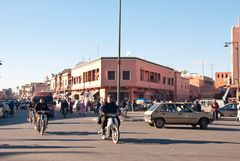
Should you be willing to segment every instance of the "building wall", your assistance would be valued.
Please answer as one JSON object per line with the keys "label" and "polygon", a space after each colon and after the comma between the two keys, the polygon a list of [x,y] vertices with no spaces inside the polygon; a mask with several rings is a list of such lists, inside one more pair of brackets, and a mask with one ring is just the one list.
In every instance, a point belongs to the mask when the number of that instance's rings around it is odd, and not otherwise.
{"label": "building wall", "polygon": [[[101,63],[100,59],[97,59],[97,60],[90,62],[85,63],[73,68],[71,71],[72,79],[72,85],[71,89],[74,91],[81,91],[86,89],[90,89],[99,88],[101,87]],[[89,76],[84,76],[85,71],[86,72],[90,72],[97,69],[99,70],[98,73],[95,71],[95,80],[93,81],[88,81],[87,78]],[[74,78],[78,78],[79,80],[76,84],[76,80],[74,83]]]}
{"label": "building wall", "polygon": [[216,72],[215,75],[215,87],[218,88],[231,85],[232,79],[232,77],[231,72]]}
{"label": "building wall", "polygon": [[[121,99],[126,98],[132,100],[141,97],[148,99],[171,100],[178,98],[178,100],[186,100],[189,96],[190,87],[189,86],[189,80],[186,78],[182,78],[180,74],[176,77],[175,72],[172,68],[166,67],[149,61],[134,57],[121,57],[121,91],[120,95]],[[117,57],[105,57],[89,62],[85,62],[78,65],[71,69],[71,76],[70,78],[65,74],[62,73],[56,76],[51,79],[51,87],[54,88],[53,91],[58,91],[60,86],[65,87],[67,80],[71,79],[71,89],[72,95],[76,94],[81,95],[85,95],[87,92],[93,95],[94,93],[98,92],[100,96],[104,98],[108,93],[113,94],[116,98],[117,88],[116,90],[117,82]],[[177,92],[181,96],[176,97]],[[125,78],[123,80],[123,73]],[[113,74],[115,75],[108,75]]]}
{"label": "building wall", "polygon": [[[231,58],[232,64],[231,62],[232,66],[232,76],[233,84],[237,84],[237,80],[238,80],[237,76],[240,76],[237,72],[239,69],[239,67],[238,67],[240,63],[239,49],[240,41],[240,16],[239,19],[238,26],[233,26],[231,31],[232,35],[230,36],[232,36],[232,40],[230,41],[234,42],[238,42],[238,46],[237,48],[237,43],[233,43],[231,46]],[[238,47],[238,52],[237,50]]]}
{"label": "building wall", "polygon": [[182,77],[180,72],[175,71],[176,83],[176,96],[175,100],[178,101],[185,101],[185,100],[189,101],[190,99],[190,88],[189,79],[187,78]]}

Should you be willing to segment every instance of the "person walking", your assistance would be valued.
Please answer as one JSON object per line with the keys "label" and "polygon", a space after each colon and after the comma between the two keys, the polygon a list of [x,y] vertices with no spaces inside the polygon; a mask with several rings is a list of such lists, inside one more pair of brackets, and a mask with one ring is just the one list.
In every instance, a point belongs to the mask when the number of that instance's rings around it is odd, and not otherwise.
{"label": "person walking", "polygon": [[201,105],[200,105],[198,100],[196,100],[195,103],[192,108],[194,111],[201,112]]}
{"label": "person walking", "polygon": [[236,121],[239,122],[240,120],[240,104],[238,102],[237,109],[237,116]]}
{"label": "person walking", "polygon": [[84,116],[85,116],[86,108],[85,103],[84,105],[84,100],[81,100],[80,103],[80,111],[79,115]]}
{"label": "person walking", "polygon": [[212,103],[211,106],[211,110],[213,113],[213,118],[217,120],[218,120],[218,114],[219,104],[217,103],[215,98],[214,98]]}

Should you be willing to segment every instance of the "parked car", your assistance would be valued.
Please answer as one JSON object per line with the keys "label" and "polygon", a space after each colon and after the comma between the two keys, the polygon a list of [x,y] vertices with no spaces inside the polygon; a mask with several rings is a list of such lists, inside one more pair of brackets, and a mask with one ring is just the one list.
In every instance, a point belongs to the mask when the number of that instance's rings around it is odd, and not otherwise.
{"label": "parked car", "polygon": [[9,114],[11,110],[10,109],[7,103],[5,102],[0,102],[0,117],[8,117]]}
{"label": "parked car", "polygon": [[214,121],[213,116],[211,112],[197,112],[182,103],[154,103],[144,114],[144,118],[145,122],[149,124],[150,126],[154,126],[158,128],[162,128],[167,124],[178,124],[191,125],[195,128],[198,124],[199,125],[201,129],[205,129],[209,126],[207,125],[211,123]]}
{"label": "parked car", "polygon": [[221,117],[236,117],[237,115],[237,103],[229,103],[224,106],[219,108],[218,111],[218,119],[221,119]]}

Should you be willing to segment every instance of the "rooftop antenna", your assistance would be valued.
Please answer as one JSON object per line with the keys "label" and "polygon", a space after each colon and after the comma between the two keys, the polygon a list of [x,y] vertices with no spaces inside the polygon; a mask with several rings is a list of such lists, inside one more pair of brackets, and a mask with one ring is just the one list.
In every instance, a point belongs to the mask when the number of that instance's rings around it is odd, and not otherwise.
{"label": "rooftop antenna", "polygon": [[89,54],[89,61],[91,61],[91,54]]}

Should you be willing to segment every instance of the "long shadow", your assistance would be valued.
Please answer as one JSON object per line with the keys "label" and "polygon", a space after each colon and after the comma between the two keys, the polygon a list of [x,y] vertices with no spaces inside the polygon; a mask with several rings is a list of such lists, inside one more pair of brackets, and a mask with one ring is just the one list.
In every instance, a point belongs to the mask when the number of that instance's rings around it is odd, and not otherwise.
{"label": "long shadow", "polygon": [[0,145],[0,149],[59,149],[74,148],[94,148],[96,147],[90,146],[51,146],[35,145],[16,145],[2,144],[4,145]]}
{"label": "long shadow", "polygon": [[1,142],[7,142],[12,141],[23,142],[21,141],[30,142],[35,142],[40,141],[38,142],[47,141],[56,141],[71,142],[78,142],[89,141],[87,142],[92,141],[99,141],[99,139],[0,139]]}
{"label": "long shadow", "polygon": [[145,139],[129,138],[122,138],[121,140],[120,138],[120,143],[127,144],[157,144],[240,144],[240,143],[236,142],[232,142],[218,141],[206,141],[190,140],[179,140],[163,139]]}
{"label": "long shadow", "polygon": [[69,131],[71,132],[63,131],[59,131],[55,132],[48,132],[48,134],[53,135],[95,135],[98,133],[96,132],[89,132],[85,131],[87,132],[83,131],[82,132],[76,131]]}
{"label": "long shadow", "polygon": [[240,127],[240,124],[230,124],[218,123],[214,123],[214,125],[227,126]]}
{"label": "long shadow", "polygon": [[236,117],[229,117],[231,118],[227,117],[223,117],[219,120],[216,121],[236,121]]}
{"label": "long shadow", "polygon": [[35,151],[33,152],[29,151],[27,152],[0,152],[0,155],[1,157],[8,156],[24,155],[27,154],[27,155],[32,154],[40,154],[38,155],[43,154],[83,154],[83,153],[91,155],[89,154],[97,154],[97,152],[83,151]]}
{"label": "long shadow", "polygon": [[0,130],[18,130],[22,129],[20,130],[25,129],[32,129],[30,127],[28,128],[4,128],[0,127]]}
{"label": "long shadow", "polygon": [[189,127],[164,127],[167,129],[184,129],[188,130],[186,129],[193,130],[198,130],[213,131],[226,131],[239,132],[240,130],[240,129],[233,128],[229,128],[217,127],[209,127],[206,129],[200,129],[199,127],[195,128]]}
{"label": "long shadow", "polygon": [[132,132],[126,131],[128,132],[120,131],[121,134],[147,134],[149,133],[137,132]]}

